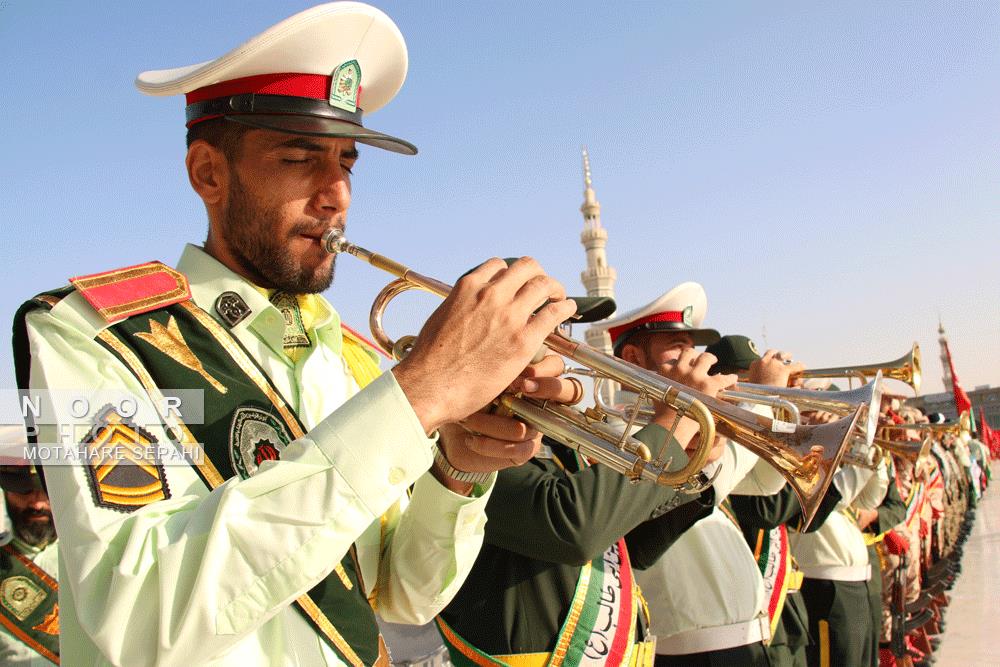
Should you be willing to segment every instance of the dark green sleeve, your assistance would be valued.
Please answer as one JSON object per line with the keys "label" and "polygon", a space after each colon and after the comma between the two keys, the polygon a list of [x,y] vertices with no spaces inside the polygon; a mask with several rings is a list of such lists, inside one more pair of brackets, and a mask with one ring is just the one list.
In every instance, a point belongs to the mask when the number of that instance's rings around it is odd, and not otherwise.
{"label": "dark green sleeve", "polygon": [[866,528],[866,532],[872,532],[876,534],[880,534],[889,530],[903,522],[906,516],[906,507],[900,495],[897,483],[894,476],[890,479],[887,491],[881,505],[877,508],[878,517],[871,525]]}
{"label": "dark green sleeve", "polygon": [[[487,505],[486,543],[536,560],[580,566],[596,558],[615,541],[652,516],[697,497],[679,494],[672,488],[645,482],[633,484],[622,475],[603,465],[593,465],[569,475],[550,462],[534,460],[524,465],[501,471]],[[667,438],[667,430],[650,424],[635,435],[654,449]],[[675,440],[668,444],[667,455],[672,458],[671,471],[682,467],[689,461],[683,449]]]}
{"label": "dark green sleeve", "polygon": [[[755,535],[758,530],[770,530],[782,524],[788,524],[791,529],[800,530],[803,520],[800,503],[792,488],[787,485],[777,494],[767,496],[730,495],[728,499],[742,529]],[[832,483],[821,502],[812,522],[805,532],[811,532],[822,526],[826,519],[836,508],[842,497]]]}
{"label": "dark green sleeve", "polygon": [[710,515],[714,508],[715,491],[710,487],[692,502],[687,502],[667,511],[661,515],[643,522],[631,530],[625,537],[631,564],[634,568],[642,570],[652,566],[674,543],[681,535],[698,521]]}

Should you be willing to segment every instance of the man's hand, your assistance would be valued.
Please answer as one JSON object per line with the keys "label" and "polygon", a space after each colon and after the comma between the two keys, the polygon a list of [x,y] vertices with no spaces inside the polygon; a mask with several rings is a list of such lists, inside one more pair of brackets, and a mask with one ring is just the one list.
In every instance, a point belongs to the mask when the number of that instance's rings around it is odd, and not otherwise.
{"label": "man's hand", "polygon": [[[469,472],[482,472],[499,470],[520,465],[531,459],[537,452],[541,444],[542,433],[514,418],[491,413],[488,408],[472,414],[459,422],[446,424],[440,428],[440,445],[449,463],[458,470]],[[525,368],[507,390],[514,392],[521,392],[523,396],[566,403],[583,398],[577,380],[557,377],[565,370],[562,358],[550,353],[540,361]],[[431,471],[442,484],[456,493],[467,494],[472,491],[472,485],[449,478],[435,466]]]}
{"label": "man's hand", "polygon": [[425,323],[410,354],[392,371],[428,434],[445,424],[461,420],[484,407],[517,378],[542,346],[545,337],[575,312],[575,303],[566,299],[563,286],[547,275],[533,258],[521,258],[508,267],[501,259],[491,259],[461,278],[446,299]]}
{"label": "man's hand", "polygon": [[878,514],[877,510],[865,509],[857,509],[857,521],[859,529],[863,531],[878,518]]}
{"label": "man's hand", "polygon": [[787,387],[792,376],[801,374],[806,368],[803,363],[791,361],[792,357],[789,353],[775,350],[769,348],[761,358],[753,362],[749,368],[748,379],[750,383],[781,387]]}
{"label": "man's hand", "polygon": [[[660,375],[708,395],[714,397],[722,390],[733,386],[737,381],[736,374],[709,375],[708,370],[718,359],[710,353],[700,353],[693,349],[686,349],[676,361],[661,365],[658,371]],[[674,437],[689,450],[698,444],[696,436],[699,429],[695,421],[685,417],[681,419],[674,432]],[[668,405],[657,403],[652,421],[669,430],[673,427],[677,414],[676,410]],[[718,459],[724,451],[724,439],[717,438],[709,458],[710,462]]]}

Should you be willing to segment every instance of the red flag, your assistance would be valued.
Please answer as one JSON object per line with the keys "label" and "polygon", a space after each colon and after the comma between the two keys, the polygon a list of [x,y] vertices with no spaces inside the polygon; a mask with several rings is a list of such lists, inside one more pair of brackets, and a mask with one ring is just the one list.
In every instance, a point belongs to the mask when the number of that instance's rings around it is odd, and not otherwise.
{"label": "red flag", "polygon": [[996,431],[991,428],[986,420],[985,414],[985,410],[981,407],[981,429],[980,440],[986,445],[990,452],[992,459],[1000,458],[1000,431]]}
{"label": "red flag", "polygon": [[959,416],[964,412],[969,411],[971,416],[972,404],[966,393],[959,384],[959,381],[956,375],[947,341],[944,342],[945,350],[947,355],[952,383],[952,387],[956,409]]}

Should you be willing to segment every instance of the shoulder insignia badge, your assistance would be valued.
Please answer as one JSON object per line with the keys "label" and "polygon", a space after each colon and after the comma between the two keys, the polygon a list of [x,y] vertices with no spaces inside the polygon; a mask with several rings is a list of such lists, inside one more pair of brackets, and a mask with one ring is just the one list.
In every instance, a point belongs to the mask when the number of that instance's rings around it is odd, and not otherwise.
{"label": "shoulder insignia badge", "polygon": [[241,477],[245,479],[255,474],[259,466],[266,460],[277,460],[291,439],[285,426],[272,414],[264,410],[252,407],[241,407],[234,413],[230,433],[230,462],[234,471]]}
{"label": "shoulder insignia badge", "polygon": [[188,300],[192,295],[185,275],[157,261],[86,276],[71,278],[70,282],[108,323],[114,323],[132,316]]}
{"label": "shoulder insignia badge", "polygon": [[171,498],[163,466],[157,460],[156,452],[157,442],[151,434],[123,418],[114,408],[109,407],[100,413],[96,424],[83,442],[86,446],[88,459],[86,468],[96,506],[127,513],[154,502]]}
{"label": "shoulder insignia badge", "polygon": [[6,578],[0,584],[0,603],[16,618],[20,621],[24,621],[47,597],[47,593],[28,577],[18,575]]}

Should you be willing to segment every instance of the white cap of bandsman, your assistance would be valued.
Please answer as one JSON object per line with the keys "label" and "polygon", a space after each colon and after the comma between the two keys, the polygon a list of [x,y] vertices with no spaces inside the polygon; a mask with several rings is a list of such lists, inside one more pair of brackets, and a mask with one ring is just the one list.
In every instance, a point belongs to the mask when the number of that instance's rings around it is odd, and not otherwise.
{"label": "white cap of bandsman", "polygon": [[360,2],[329,2],[295,14],[214,60],[178,68],[143,72],[135,80],[141,93],[159,96],[185,94],[187,127],[215,118],[224,118],[255,127],[302,135],[354,138],[358,142],[405,154],[416,154],[416,147],[407,141],[363,127],[362,118],[387,104],[399,91],[407,75],[408,58],[405,40],[394,22],[380,10]]}
{"label": "white cap of bandsman", "polygon": [[643,331],[664,332],[686,332],[690,334],[695,345],[710,345],[719,341],[720,335],[718,331],[701,326],[707,311],[707,296],[702,286],[695,282],[685,282],[675,287],[648,304],[612,319],[600,322],[593,326],[607,331],[611,338],[615,354],[620,354],[622,348],[629,339],[636,334]]}

